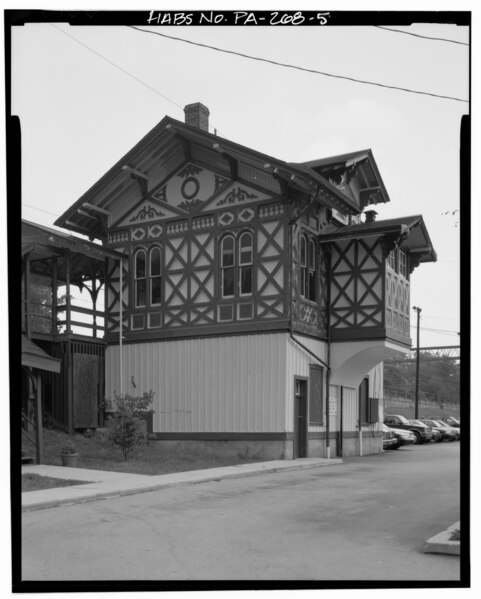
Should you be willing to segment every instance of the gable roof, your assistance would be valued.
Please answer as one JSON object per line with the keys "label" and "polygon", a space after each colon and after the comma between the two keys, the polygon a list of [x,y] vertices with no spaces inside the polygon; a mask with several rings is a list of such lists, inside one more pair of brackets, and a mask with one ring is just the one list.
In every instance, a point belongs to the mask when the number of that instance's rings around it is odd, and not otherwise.
{"label": "gable roof", "polygon": [[88,235],[92,238],[99,238],[106,225],[110,204],[127,197],[140,197],[139,183],[159,161],[166,160],[182,153],[186,143],[194,143],[204,148],[218,153],[230,160],[241,160],[274,175],[283,180],[289,185],[312,195],[319,201],[322,193],[322,199],[327,205],[351,214],[357,214],[362,211],[357,204],[319,173],[305,164],[295,164],[286,162],[189,125],[166,116],[68,209],[55,221],[55,225]]}
{"label": "gable roof", "polygon": [[342,239],[355,238],[384,235],[398,235],[400,239],[400,247],[407,249],[411,253],[417,255],[419,262],[435,262],[437,259],[437,255],[434,249],[428,233],[423,219],[421,215],[408,216],[344,226],[337,231],[319,235],[319,241],[323,243]]}
{"label": "gable roof", "polygon": [[369,148],[361,151],[352,152],[302,163],[306,167],[313,170],[329,179],[336,171],[341,172],[352,169],[358,172],[357,177],[361,193],[369,196],[369,204],[386,203],[390,201],[389,197],[372,152]]}
{"label": "gable roof", "polygon": [[51,266],[42,260],[57,255],[57,276],[59,281],[66,281],[67,266],[66,249],[70,251],[69,275],[72,283],[76,284],[93,276],[102,277],[106,257],[118,259],[122,258],[123,254],[117,250],[112,250],[103,246],[64,232],[22,219],[21,228],[21,253],[22,257],[29,254],[36,259],[34,271],[38,274],[51,276]]}

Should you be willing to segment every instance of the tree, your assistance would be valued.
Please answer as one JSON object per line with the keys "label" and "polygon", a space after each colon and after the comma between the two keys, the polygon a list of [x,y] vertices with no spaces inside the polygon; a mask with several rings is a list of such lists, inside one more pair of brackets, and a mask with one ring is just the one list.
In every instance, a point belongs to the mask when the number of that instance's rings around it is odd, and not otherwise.
{"label": "tree", "polygon": [[153,413],[153,409],[148,409],[153,400],[154,392],[151,391],[139,397],[133,397],[129,395],[116,395],[113,401],[113,406],[114,410],[108,419],[106,424],[109,431],[109,438],[114,445],[118,446],[122,453],[124,460],[127,460],[129,454],[145,441],[146,437],[145,426],[145,422],[146,416]]}

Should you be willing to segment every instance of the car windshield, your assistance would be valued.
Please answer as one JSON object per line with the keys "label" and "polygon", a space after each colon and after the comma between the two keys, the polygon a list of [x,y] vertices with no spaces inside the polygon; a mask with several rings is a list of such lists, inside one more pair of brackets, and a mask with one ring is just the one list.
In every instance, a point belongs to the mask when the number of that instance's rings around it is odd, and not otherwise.
{"label": "car windshield", "polygon": [[448,427],[450,425],[447,425],[444,421],[440,420],[437,421],[439,425],[444,427]]}
{"label": "car windshield", "polygon": [[409,424],[409,422],[404,416],[400,415],[399,415],[394,418],[397,418],[401,424]]}
{"label": "car windshield", "polygon": [[422,422],[418,420],[411,420],[410,423],[419,426],[424,427],[428,426]]}
{"label": "car windshield", "polygon": [[437,426],[437,425],[436,421],[430,420],[423,420],[424,423],[430,426]]}

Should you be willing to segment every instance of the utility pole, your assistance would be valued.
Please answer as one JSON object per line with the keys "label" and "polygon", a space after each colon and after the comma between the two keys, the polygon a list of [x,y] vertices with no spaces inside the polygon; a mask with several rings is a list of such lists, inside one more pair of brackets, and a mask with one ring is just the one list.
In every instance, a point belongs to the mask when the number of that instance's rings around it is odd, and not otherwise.
{"label": "utility pole", "polygon": [[415,419],[418,419],[419,397],[419,364],[420,354],[419,350],[420,346],[420,318],[421,308],[413,306],[413,310],[417,311],[417,336],[416,359],[416,373],[415,396]]}

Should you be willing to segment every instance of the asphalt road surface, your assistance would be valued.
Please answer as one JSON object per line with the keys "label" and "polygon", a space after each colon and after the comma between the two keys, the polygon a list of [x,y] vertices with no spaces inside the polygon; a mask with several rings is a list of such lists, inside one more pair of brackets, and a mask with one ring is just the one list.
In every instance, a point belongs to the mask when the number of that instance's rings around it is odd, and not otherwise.
{"label": "asphalt road surface", "polygon": [[346,459],[342,465],[213,482],[24,513],[22,517],[22,581],[64,581],[129,580],[142,581],[251,580],[361,581],[365,580],[414,581],[457,581],[460,576],[460,558],[455,556],[422,553],[424,541],[445,529],[460,518],[459,442],[408,447],[381,455]]}

